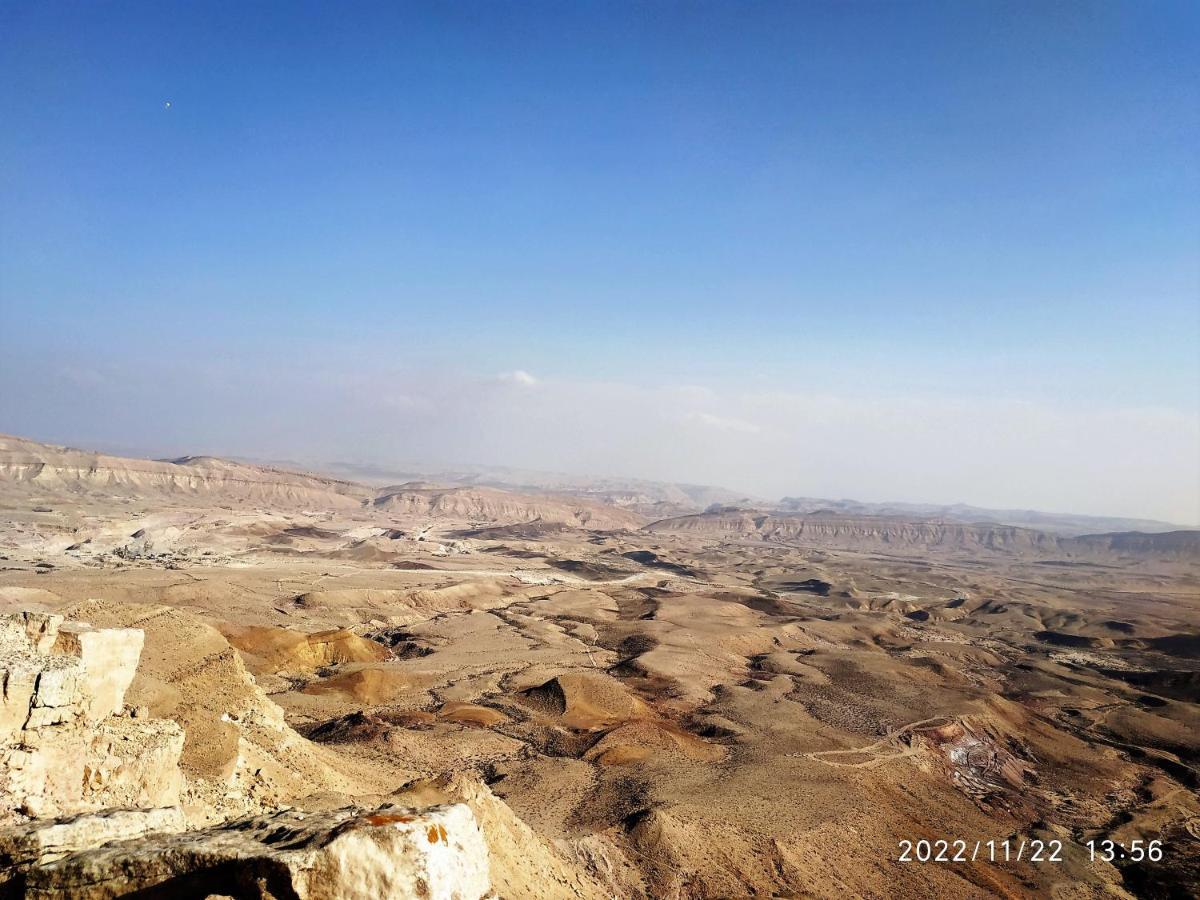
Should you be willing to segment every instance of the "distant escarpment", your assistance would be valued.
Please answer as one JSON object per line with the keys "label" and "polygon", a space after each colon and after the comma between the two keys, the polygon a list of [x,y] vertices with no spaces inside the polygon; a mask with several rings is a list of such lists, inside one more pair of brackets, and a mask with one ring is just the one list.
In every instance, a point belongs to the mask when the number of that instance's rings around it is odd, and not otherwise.
{"label": "distant escarpment", "polygon": [[1093,535],[1069,538],[1025,528],[987,523],[970,524],[914,520],[877,516],[843,516],[829,513],[810,515],[776,515],[753,510],[721,509],[709,512],[660,520],[647,525],[645,530],[657,533],[688,533],[731,539],[757,539],[837,549],[881,551],[903,553],[939,549],[955,551],[982,551],[1038,556],[1160,558],[1200,558],[1200,531],[1181,531],[1153,534],[1135,532]]}
{"label": "distant escarpment", "polygon": [[150,460],[120,457],[0,435],[0,480],[11,489],[33,495],[82,495],[146,497],[189,501],[202,498],[207,502],[237,502],[273,507],[351,508],[359,506],[374,493],[364,486],[327,477],[200,456],[183,457],[172,460]]}
{"label": "distant escarpment", "polygon": [[1153,533],[1131,532],[1085,535],[1073,539],[1068,543],[1081,548],[1085,547],[1097,552],[1110,553],[1125,556],[1150,556],[1194,559],[1200,556],[1200,530],[1177,530],[1172,532]]}
{"label": "distant escarpment", "polygon": [[928,521],[977,525],[982,524],[1005,525],[1036,530],[1068,537],[1100,533],[1132,531],[1143,533],[1156,533],[1176,530],[1180,526],[1159,520],[1046,512],[1024,509],[996,509],[960,504],[945,505],[922,503],[870,503],[844,499],[840,500],[812,498],[784,497],[773,509],[777,513],[810,515],[820,514],[856,517],[887,517],[910,521]]}
{"label": "distant escarpment", "polygon": [[597,502],[569,496],[529,495],[482,487],[435,487],[419,482],[381,488],[373,503],[376,508],[400,514],[429,516],[490,523],[498,525],[537,522],[603,530],[640,528],[646,520],[636,513]]}

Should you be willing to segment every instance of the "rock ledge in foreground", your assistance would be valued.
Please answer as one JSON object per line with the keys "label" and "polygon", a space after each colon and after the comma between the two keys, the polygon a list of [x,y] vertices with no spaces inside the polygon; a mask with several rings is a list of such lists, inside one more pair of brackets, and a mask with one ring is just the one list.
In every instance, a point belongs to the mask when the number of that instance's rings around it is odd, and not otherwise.
{"label": "rock ledge in foreground", "polygon": [[389,806],[370,811],[347,809],[312,814],[293,810],[231,822],[201,831],[146,836],[72,854],[54,862],[26,870],[23,887],[25,898],[75,898],[79,900],[104,900],[133,894],[140,898],[184,898],[220,895],[241,898],[293,898],[297,900],[379,900],[383,898],[434,900],[478,900],[491,896],[487,847],[470,808],[460,803],[417,809]]}

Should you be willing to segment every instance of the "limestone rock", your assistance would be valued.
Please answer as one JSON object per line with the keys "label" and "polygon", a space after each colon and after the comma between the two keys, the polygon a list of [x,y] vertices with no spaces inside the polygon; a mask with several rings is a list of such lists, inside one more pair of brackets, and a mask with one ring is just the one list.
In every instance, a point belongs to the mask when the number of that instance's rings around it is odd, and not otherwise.
{"label": "limestone rock", "polygon": [[610,886],[602,883],[574,858],[536,832],[523,821],[474,774],[461,772],[412,782],[396,795],[397,801],[419,806],[434,803],[463,803],[472,811],[487,842],[491,859],[491,880],[500,897],[568,897],[577,900],[610,900],[615,895]]}
{"label": "limestone rock", "polygon": [[95,628],[77,623],[64,623],[61,616],[27,612],[0,616],[0,822],[17,818],[59,816],[112,807],[146,808],[178,804],[183,783],[179,760],[184,741],[184,730],[175,722],[113,715],[123,709],[123,699],[136,670],[143,643],[142,631],[125,628]]}
{"label": "limestone rock", "polygon": [[[186,824],[182,811],[177,807],[144,810],[121,809],[38,821],[0,830],[0,871],[13,871],[50,863],[82,848],[98,847],[109,842],[130,839],[156,832],[180,832]],[[0,886],[5,882],[0,876]]]}
{"label": "limestone rock", "polygon": [[0,646],[28,646],[34,653],[47,654],[53,645],[64,617],[56,614],[28,611],[0,616]]}
{"label": "limestone rock", "polygon": [[84,802],[99,807],[126,807],[143,808],[175,805],[179,803],[184,780],[179,764],[185,737],[183,729],[173,721],[113,717],[96,729],[84,766]]}
{"label": "limestone rock", "polygon": [[25,726],[29,718],[40,672],[44,667],[41,661],[33,654],[23,649],[6,648],[0,660],[0,744],[13,739]]}
{"label": "limestone rock", "polygon": [[81,666],[74,660],[58,656],[39,657],[39,668],[33,689],[28,716],[23,726],[27,730],[53,725],[72,723],[83,707],[83,698],[79,695],[82,675]]}
{"label": "limestone rock", "polygon": [[419,898],[426,900],[479,900],[490,895],[488,850],[471,810],[462,803],[417,810],[389,805],[372,811],[349,809],[310,814],[286,811],[193,832],[149,836],[82,851],[25,871],[23,889],[27,898],[57,898],[68,896],[82,900],[104,900],[133,893],[149,895],[162,891],[181,896],[294,897],[298,900],[365,900]]}
{"label": "limestone rock", "polygon": [[127,628],[112,628],[98,629],[82,623],[70,622],[60,625],[54,647],[54,653],[79,658],[83,671],[84,719],[90,723],[98,722],[122,710],[125,694],[134,677],[143,646],[144,636],[142,630]]}
{"label": "limestone rock", "polygon": [[19,815],[35,817],[63,815],[83,810],[83,773],[87,746],[84,733],[79,728],[51,727],[23,731],[21,742],[0,747],[0,823]]}

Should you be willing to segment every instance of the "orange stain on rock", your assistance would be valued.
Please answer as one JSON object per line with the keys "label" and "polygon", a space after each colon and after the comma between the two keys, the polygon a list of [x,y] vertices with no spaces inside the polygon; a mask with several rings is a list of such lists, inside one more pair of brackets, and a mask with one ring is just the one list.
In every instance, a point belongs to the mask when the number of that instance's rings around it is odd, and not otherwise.
{"label": "orange stain on rock", "polygon": [[401,823],[408,823],[413,821],[414,817],[410,815],[394,814],[377,814],[366,817],[367,824],[373,826],[378,826]]}

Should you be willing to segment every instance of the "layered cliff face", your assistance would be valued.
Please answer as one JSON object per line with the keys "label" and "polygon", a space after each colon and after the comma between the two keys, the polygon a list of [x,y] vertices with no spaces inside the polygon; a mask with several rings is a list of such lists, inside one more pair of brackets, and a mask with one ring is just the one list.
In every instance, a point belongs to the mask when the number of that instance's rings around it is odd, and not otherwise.
{"label": "layered cliff face", "polygon": [[1132,557],[1141,556],[1152,556],[1157,558],[1200,559],[1200,531],[1186,530],[1177,530],[1151,534],[1136,532],[1085,535],[1071,539],[1068,543],[1073,547],[1082,548],[1101,553],[1109,553]]}
{"label": "layered cliff face", "polygon": [[374,502],[375,508],[397,514],[428,516],[501,525],[537,521],[598,530],[637,529],[646,520],[636,513],[599,502],[580,498],[522,494],[482,487],[434,487],[418,484],[382,488]]}
{"label": "layered cliff face", "polygon": [[1040,532],[1003,525],[969,525],[875,517],[780,515],[744,510],[728,510],[662,520],[648,525],[646,530],[662,533],[678,532],[734,536],[739,535],[851,548],[892,546],[949,547],[1027,550],[1049,549],[1057,546],[1057,539]]}
{"label": "layered cliff face", "polygon": [[133,459],[44,444],[9,436],[0,436],[0,479],[11,489],[34,495],[66,494],[165,498],[179,501],[200,498],[213,502],[238,502],[280,507],[356,508],[373,495],[370,489],[350,482],[267,467],[247,465],[206,457],[185,457],[169,461]]}
{"label": "layered cliff face", "polygon": [[1200,556],[1200,531],[1180,531],[1156,534],[1129,533],[1063,537],[1031,529],[986,523],[966,524],[936,521],[912,521],[890,517],[823,515],[775,515],[758,511],[735,509],[664,519],[647,525],[644,530],[655,533],[675,533],[735,539],[742,538],[767,540],[832,549],[885,551],[894,553],[925,552],[932,549],[971,552],[983,551],[1039,557],[1062,556],[1149,558],[1195,558]]}
{"label": "layered cliff face", "polygon": [[771,518],[764,522],[761,531],[766,537],[783,540],[805,540],[837,546],[889,547],[894,546],[906,547],[996,550],[1014,552],[1040,552],[1053,549],[1057,543],[1052,536],[1032,530],[1000,525],[968,525],[931,522],[912,522],[873,518],[811,520],[783,518]]}

